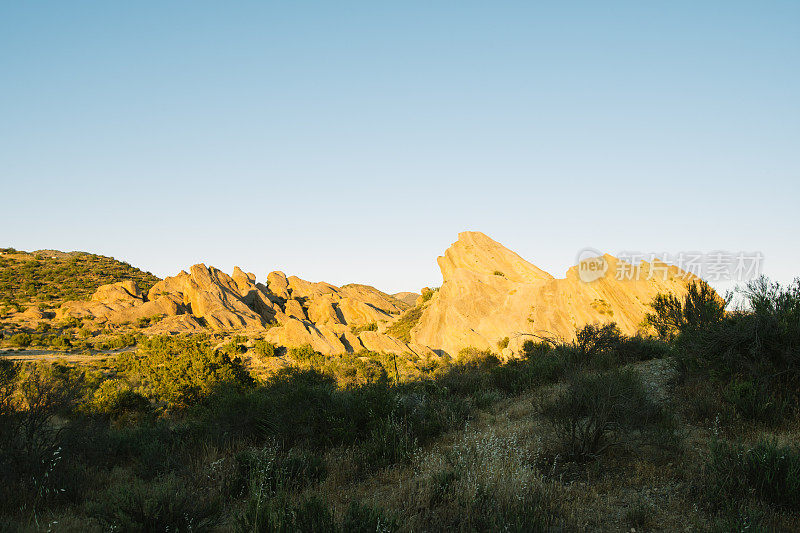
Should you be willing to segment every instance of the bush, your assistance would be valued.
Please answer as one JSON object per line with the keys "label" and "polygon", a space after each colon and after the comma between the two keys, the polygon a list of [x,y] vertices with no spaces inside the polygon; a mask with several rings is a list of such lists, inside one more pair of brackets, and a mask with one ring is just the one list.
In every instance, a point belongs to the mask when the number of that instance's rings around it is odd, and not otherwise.
{"label": "bush", "polygon": [[321,366],[324,362],[325,358],[321,353],[317,352],[309,345],[304,345],[304,346],[289,348],[288,354],[291,358],[300,363],[305,363],[317,367]]}
{"label": "bush", "polygon": [[136,354],[129,353],[121,354],[117,359],[118,368],[133,380],[141,380],[146,393],[157,400],[165,400],[170,408],[183,408],[199,403],[205,399],[215,390],[222,387],[232,387],[239,390],[250,388],[256,383],[247,371],[239,358],[232,358],[227,354],[212,349],[209,338],[205,335],[195,336],[184,335],[182,336],[157,336],[145,340]]}
{"label": "bush", "polygon": [[706,496],[716,505],[725,506],[731,497],[743,499],[752,496],[764,502],[789,511],[800,512],[800,449],[796,446],[781,446],[773,441],[762,441],[751,447],[716,440],[711,443],[710,456],[705,466]]}
{"label": "bush", "polygon": [[377,331],[378,327],[376,322],[372,322],[366,325],[358,326],[355,325],[351,326],[351,332],[356,335],[362,332],[367,331]]}
{"label": "bush", "polygon": [[[787,287],[771,283],[763,277],[749,284],[743,292],[749,309],[685,325],[676,340],[676,353],[683,376],[696,375],[718,379],[727,387],[726,396],[743,416],[768,421],[784,421],[793,410],[796,415],[800,394],[800,279]],[[713,307],[713,302],[694,305],[703,309]]]}
{"label": "bush", "polygon": [[687,288],[687,294],[682,301],[672,294],[658,294],[650,305],[655,312],[646,316],[645,322],[654,328],[661,339],[672,339],[678,334],[686,330],[701,329],[722,319],[729,299],[723,299],[705,282],[701,280],[691,283]]}
{"label": "bush", "polygon": [[52,348],[64,350],[68,350],[72,347],[72,343],[69,337],[65,335],[54,335],[49,337],[49,346]]}
{"label": "bush", "polygon": [[501,364],[496,356],[487,351],[479,351],[473,348],[467,348],[460,351],[458,363],[443,368],[436,376],[438,384],[444,387],[451,393],[461,396],[473,396],[494,387],[492,380],[491,370],[496,368]]}
{"label": "bush", "polygon": [[618,445],[629,439],[631,430],[643,428],[660,419],[660,409],[649,397],[638,375],[630,370],[614,370],[596,374],[580,374],[572,378],[567,391],[543,405],[543,414],[555,428],[565,453],[569,458],[580,461],[594,458],[611,446]]}
{"label": "bush", "polygon": [[[411,342],[411,331],[418,323],[422,315],[424,308],[421,306],[416,306],[406,311],[399,319],[386,329],[386,334],[408,343]],[[427,293],[423,290],[423,301],[426,301],[425,295],[429,293],[428,299],[433,295],[432,290]]]}
{"label": "bush", "polygon": [[136,420],[141,416],[145,416],[151,412],[151,406],[146,397],[132,390],[128,384],[118,379],[111,379],[102,382],[100,386],[95,390],[92,399],[92,406],[96,412],[109,416],[112,420],[119,421],[126,419]]}
{"label": "bush", "polygon": [[137,340],[136,336],[130,333],[126,333],[113,336],[101,341],[95,341],[94,348],[98,350],[115,350],[131,346],[135,346],[137,344]]}
{"label": "bush", "polygon": [[551,342],[541,341],[526,340],[523,344],[522,348],[523,356],[526,358],[530,358],[546,354],[548,352],[555,347]]}
{"label": "bush", "polygon": [[30,345],[32,341],[31,335],[27,333],[18,333],[10,337],[9,341],[12,346],[22,347],[26,347]]}
{"label": "bush", "polygon": [[282,491],[284,492],[301,490],[310,485],[324,480],[327,474],[326,467],[323,459],[319,454],[300,448],[292,449],[287,453],[281,452],[276,444],[270,444],[259,449],[255,449],[240,453],[237,457],[239,472],[243,478],[249,480],[248,486],[251,493],[259,493],[266,497],[270,497]]}
{"label": "bush", "polygon": [[88,506],[88,513],[106,526],[115,530],[130,531],[211,531],[222,519],[220,498],[202,493],[172,473],[147,482],[137,479],[118,481],[99,494]]}
{"label": "bush", "polygon": [[607,354],[615,350],[620,344],[622,339],[622,335],[616,324],[612,322],[604,325],[587,325],[576,332],[576,339],[575,344],[578,350],[587,358],[593,358],[603,354]]}
{"label": "bush", "polygon": [[439,289],[437,288],[432,289],[427,287],[422,289],[421,293],[422,301],[423,303],[429,301]]}
{"label": "bush", "polygon": [[275,345],[271,343],[264,340],[259,339],[254,342],[254,352],[258,355],[259,359],[264,360],[275,356],[276,349]]}
{"label": "bush", "polygon": [[41,364],[23,366],[5,362],[0,365],[0,500],[11,509],[17,501],[35,506],[46,499],[62,496],[54,482],[63,478],[61,447],[61,429],[55,420],[68,418],[75,410],[76,404],[82,393],[84,384],[83,375],[75,373],[65,366]]}
{"label": "bush", "polygon": [[668,343],[657,339],[637,335],[632,337],[622,337],[614,350],[618,362],[623,364],[662,358],[667,356],[670,351],[670,347]]}
{"label": "bush", "polygon": [[507,363],[491,369],[491,373],[494,386],[509,394],[518,394],[535,386],[545,384],[553,383],[579,370],[586,361],[580,352],[572,346],[557,346],[553,348],[548,343],[535,343],[528,340],[523,346],[524,359],[511,360]]}

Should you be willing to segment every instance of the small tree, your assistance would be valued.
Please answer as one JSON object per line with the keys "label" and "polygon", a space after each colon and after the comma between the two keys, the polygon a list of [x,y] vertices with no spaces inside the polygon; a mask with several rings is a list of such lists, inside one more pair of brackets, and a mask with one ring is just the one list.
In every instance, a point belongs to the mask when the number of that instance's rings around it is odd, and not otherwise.
{"label": "small tree", "polygon": [[576,338],[575,345],[585,357],[594,357],[598,355],[615,349],[621,343],[622,335],[616,323],[612,322],[604,325],[587,325],[576,332]]}
{"label": "small tree", "polygon": [[661,339],[672,339],[679,333],[687,329],[698,329],[715,322],[719,322],[725,315],[725,308],[730,301],[730,297],[722,298],[704,281],[700,280],[689,284],[687,294],[682,301],[672,294],[658,294],[650,304],[655,312],[646,316],[645,322],[654,328]]}

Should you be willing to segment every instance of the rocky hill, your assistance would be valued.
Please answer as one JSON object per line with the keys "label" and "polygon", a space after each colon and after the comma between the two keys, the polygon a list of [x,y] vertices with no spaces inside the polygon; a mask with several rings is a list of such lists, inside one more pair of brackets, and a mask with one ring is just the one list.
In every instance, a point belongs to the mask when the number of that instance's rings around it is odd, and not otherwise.
{"label": "rocky hill", "polygon": [[134,281],[145,291],[159,280],[156,276],[110,257],[82,252],[63,252],[55,250],[42,250],[31,252],[18,251],[12,248],[2,248],[0,252],[0,300],[22,304],[35,303],[47,306],[59,305],[62,301],[87,299],[102,285],[128,280]]}
{"label": "rocky hill", "polygon": [[[464,232],[438,261],[444,279],[439,289],[424,288],[420,293],[399,293],[393,296],[366,285],[351,284],[338,287],[326,282],[311,282],[277,271],[269,273],[263,283],[237,267],[231,275],[202,263],[151,285],[152,278],[140,276],[97,287],[90,299],[66,301],[55,312],[55,320],[75,318],[101,324],[151,324],[143,333],[152,334],[210,331],[221,332],[245,332],[285,347],[309,346],[324,354],[356,353],[364,350],[424,358],[456,356],[464,348],[491,349],[509,357],[519,352],[524,341],[540,337],[571,340],[576,329],[590,323],[616,322],[625,334],[636,334],[655,294],[669,292],[682,296],[691,277],[675,267],[659,264],[624,265],[611,255],[591,260],[602,266],[603,275],[588,282],[578,274],[584,263],[568,270],[565,277],[559,280],[480,232]],[[28,312],[27,320],[43,320],[43,315]],[[622,280],[618,275],[620,266],[630,267]]]}

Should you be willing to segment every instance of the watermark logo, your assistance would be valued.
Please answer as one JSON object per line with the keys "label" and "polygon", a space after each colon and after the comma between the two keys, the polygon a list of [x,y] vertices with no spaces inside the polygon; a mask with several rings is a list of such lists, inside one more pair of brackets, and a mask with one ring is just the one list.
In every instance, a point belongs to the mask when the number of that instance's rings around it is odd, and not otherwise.
{"label": "watermark logo", "polygon": [[603,253],[598,250],[591,248],[583,248],[577,255],[576,262],[578,270],[578,275],[580,280],[585,283],[590,283],[605,276],[609,268],[608,264],[604,258]]}
{"label": "watermark logo", "polygon": [[[761,252],[734,252],[717,250],[710,252],[687,251],[675,253],[664,252],[658,253],[654,252],[646,253],[625,251],[615,254],[618,260],[614,267],[614,279],[619,280],[645,280],[658,279],[667,280],[671,277],[684,278],[699,277],[711,282],[720,281],[731,281],[746,282],[761,276],[764,257]],[[600,251],[592,248],[583,248],[578,252],[577,261],[579,278],[587,284],[605,276],[610,267]],[[679,272],[671,267],[678,267]]]}

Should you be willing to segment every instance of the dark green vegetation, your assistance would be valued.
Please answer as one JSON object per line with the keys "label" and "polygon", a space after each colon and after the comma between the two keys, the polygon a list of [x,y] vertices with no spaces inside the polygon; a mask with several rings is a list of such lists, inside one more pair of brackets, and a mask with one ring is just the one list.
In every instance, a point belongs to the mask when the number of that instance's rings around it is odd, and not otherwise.
{"label": "dark green vegetation", "polygon": [[[207,335],[137,338],[137,351],[120,354],[100,370],[54,365],[0,362],[0,530],[168,531],[542,531],[614,529],[791,530],[800,526],[800,448],[798,444],[798,316],[800,285],[783,288],[759,280],[744,291],[749,310],[726,312],[715,293],[696,285],[685,299],[657,298],[650,321],[663,338],[622,335],[614,324],[585,326],[571,343],[525,342],[522,357],[504,363],[492,352],[464,349],[455,363],[432,364],[376,353],[325,356],[308,347],[286,349],[239,335],[220,342]],[[248,355],[261,363],[293,362],[265,376],[253,376],[244,362]]]}
{"label": "dark green vegetation", "polygon": [[94,350],[99,351],[117,350],[123,348],[135,346],[142,335],[132,332],[119,332],[112,328],[92,328],[84,327],[81,321],[73,318],[59,323],[50,324],[42,321],[37,328],[17,328],[18,333],[10,332],[5,333],[4,337],[0,335],[0,341],[4,348],[33,348],[55,350],[76,353]]}
{"label": "dark green vegetation", "polygon": [[40,303],[45,306],[57,305],[66,300],[86,300],[101,285],[127,280],[134,280],[142,290],[147,292],[159,279],[148,272],[144,272],[128,264],[109,257],[81,252],[44,252],[33,254],[6,248],[0,250],[0,295],[7,306],[14,307],[27,302]]}

